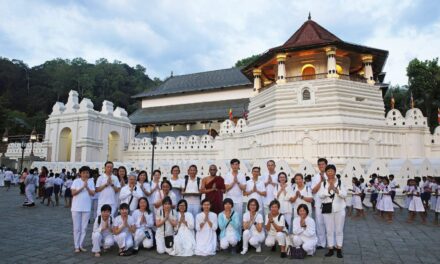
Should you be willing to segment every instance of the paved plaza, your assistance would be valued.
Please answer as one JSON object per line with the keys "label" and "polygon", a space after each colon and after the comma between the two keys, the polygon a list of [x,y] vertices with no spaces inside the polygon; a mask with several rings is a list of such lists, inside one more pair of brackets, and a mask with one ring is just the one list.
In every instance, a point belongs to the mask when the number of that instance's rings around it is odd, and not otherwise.
{"label": "paved plaza", "polygon": [[13,187],[8,193],[4,188],[0,188],[0,263],[164,263],[289,263],[296,262],[321,263],[440,263],[440,227],[432,225],[432,212],[429,218],[431,224],[423,225],[418,222],[412,225],[405,223],[406,211],[396,211],[396,218],[393,224],[387,224],[372,215],[371,211],[367,211],[368,217],[364,220],[355,221],[348,219],[346,222],[344,248],[344,259],[337,259],[336,257],[324,258],[325,250],[318,250],[315,257],[309,257],[302,261],[298,261],[279,258],[279,253],[272,253],[269,248],[264,248],[262,253],[257,254],[252,249],[247,255],[220,253],[212,257],[171,257],[167,255],[158,255],[154,250],[140,250],[138,255],[126,257],[118,257],[116,247],[99,258],[95,258],[90,251],[91,247],[91,232],[92,224],[90,224],[85,244],[89,252],[76,254],[73,251],[72,224],[70,210],[61,205],[57,207],[49,207],[41,205],[37,199],[37,206],[33,208],[21,208],[24,197],[18,194],[18,187]]}

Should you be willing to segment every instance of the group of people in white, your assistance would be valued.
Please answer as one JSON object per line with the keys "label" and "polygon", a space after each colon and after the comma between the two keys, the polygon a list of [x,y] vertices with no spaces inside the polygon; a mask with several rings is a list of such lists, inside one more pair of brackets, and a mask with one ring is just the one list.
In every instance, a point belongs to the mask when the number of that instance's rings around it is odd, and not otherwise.
{"label": "group of people in white", "polygon": [[[316,250],[327,247],[328,251],[325,255],[329,257],[336,253],[337,257],[342,258],[347,187],[336,177],[336,166],[327,164],[327,159],[321,158],[318,162],[319,173],[314,176],[310,183],[306,184],[302,174],[294,175],[294,185],[289,182],[285,172],[276,173],[276,166],[273,160],[267,162],[268,174],[261,175],[259,166],[252,169],[252,176],[248,181],[239,170],[240,162],[237,158],[230,161],[231,170],[225,177],[217,176],[217,167],[211,164],[208,176],[202,179],[197,177],[197,169],[195,165],[190,166],[187,177],[179,178],[180,170],[178,166],[173,166],[171,179],[161,178],[161,171],[155,170],[149,182],[146,171],[128,174],[126,183],[113,173],[113,162],[105,162],[105,172],[95,182],[90,177],[90,169],[86,166],[79,168],[79,178],[75,179],[70,187],[73,198],[71,207],[73,224],[73,232],[75,252],[87,251],[83,246],[89,219],[92,212],[92,198],[98,194],[95,219],[92,233],[93,253],[98,257],[115,243],[121,256],[136,254],[140,247],[147,248],[156,247],[156,251],[160,254],[166,253],[173,256],[214,255],[219,250],[247,253],[252,246],[259,253],[264,245],[276,251],[278,246],[282,257],[302,258],[306,255],[314,255]],[[243,203],[246,196],[247,203]]]}

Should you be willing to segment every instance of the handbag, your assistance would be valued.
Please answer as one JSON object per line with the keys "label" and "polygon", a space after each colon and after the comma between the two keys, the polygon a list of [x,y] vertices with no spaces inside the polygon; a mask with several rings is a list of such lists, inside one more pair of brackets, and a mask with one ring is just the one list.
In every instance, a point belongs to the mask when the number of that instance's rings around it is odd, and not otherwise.
{"label": "handbag", "polygon": [[321,207],[322,213],[323,214],[328,214],[332,213],[332,204],[333,200],[332,198],[332,202],[328,203],[322,203]]}
{"label": "handbag", "polygon": [[[172,236],[166,236],[164,237],[165,243],[165,247],[168,248],[172,248],[174,244],[174,235],[170,235]],[[165,232],[166,228],[165,227],[166,223],[165,221],[163,225],[164,229],[164,234],[165,236]],[[164,213],[163,214],[164,216]]]}
{"label": "handbag", "polygon": [[287,254],[290,259],[304,259],[306,255],[306,251],[302,248],[302,246],[298,248],[291,246],[289,246],[287,250]]}

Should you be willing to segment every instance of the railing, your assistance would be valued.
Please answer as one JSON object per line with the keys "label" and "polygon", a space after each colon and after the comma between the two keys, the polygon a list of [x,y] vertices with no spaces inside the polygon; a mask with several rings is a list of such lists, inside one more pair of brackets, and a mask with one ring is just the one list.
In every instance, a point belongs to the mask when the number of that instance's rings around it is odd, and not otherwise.
{"label": "railing", "polygon": [[[286,81],[289,82],[293,82],[309,80],[326,79],[327,77],[327,73],[322,73],[320,74],[306,75],[294,76],[286,77]],[[355,75],[349,75],[339,74],[339,79],[348,80],[357,82],[361,82],[366,83],[366,79],[361,76]]]}

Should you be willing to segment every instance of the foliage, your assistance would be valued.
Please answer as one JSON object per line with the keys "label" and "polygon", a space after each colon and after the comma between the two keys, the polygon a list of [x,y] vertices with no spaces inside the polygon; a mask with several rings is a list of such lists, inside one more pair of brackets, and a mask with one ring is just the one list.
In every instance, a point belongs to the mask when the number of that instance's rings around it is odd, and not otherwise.
{"label": "foliage", "polygon": [[117,106],[123,107],[130,113],[137,109],[138,103],[132,96],[160,83],[160,79],[154,77],[154,82],[146,73],[146,69],[140,65],[133,67],[119,61],[110,62],[105,59],[100,59],[93,64],[81,58],[76,58],[72,60],[56,58],[34,67],[30,67],[22,61],[0,58],[0,134],[6,126],[9,130],[10,135],[29,134],[34,125],[39,133],[44,133],[46,119],[51,112],[55,101],[66,102],[70,89],[78,91],[80,100],[85,97],[92,99],[96,110],[101,107],[103,100],[110,100]]}
{"label": "foliage", "polygon": [[253,62],[261,56],[258,53],[257,55],[253,55],[249,57],[241,59],[236,62],[234,67],[239,68],[245,67]]}

